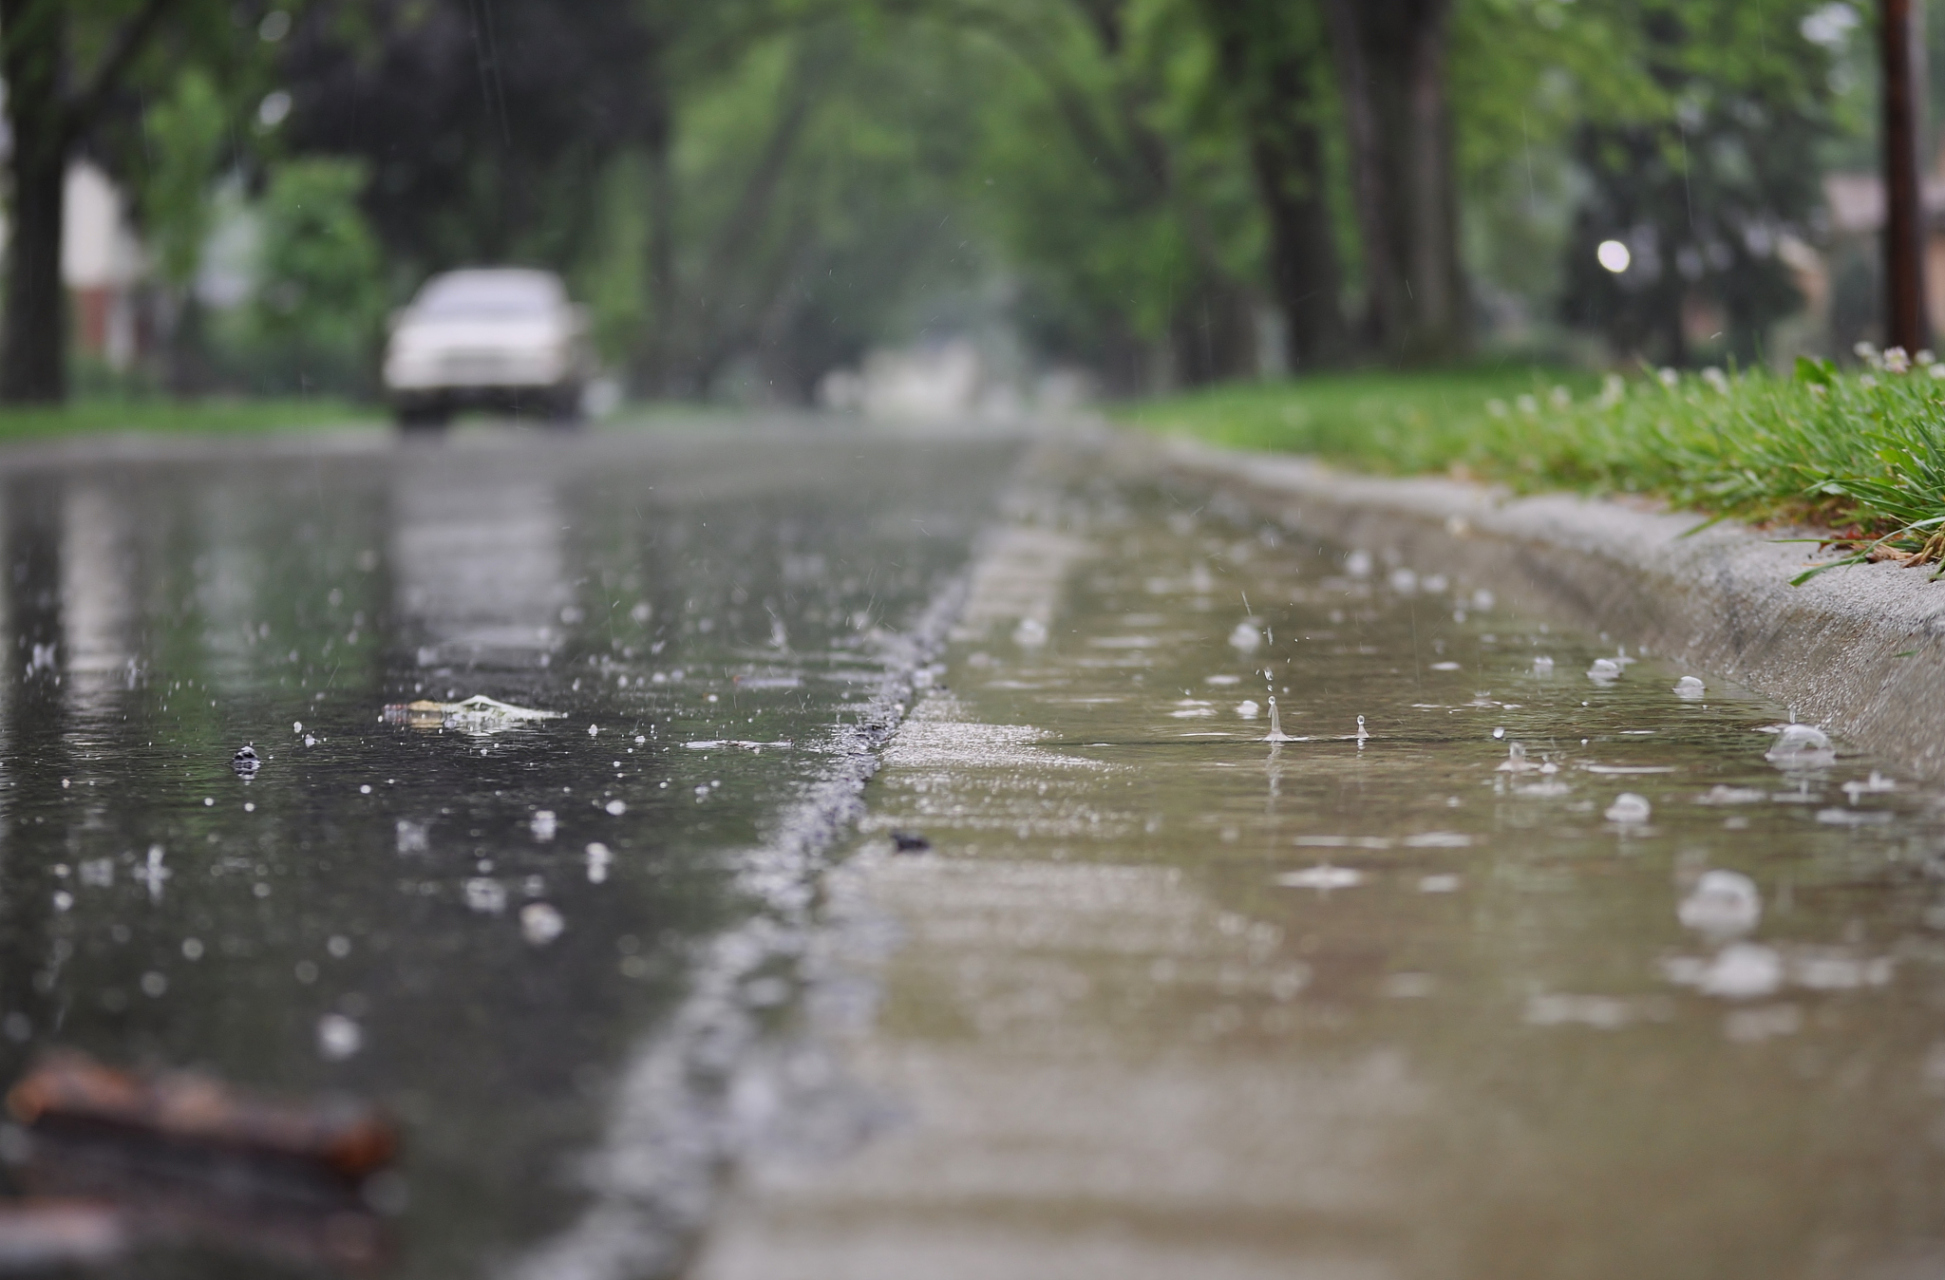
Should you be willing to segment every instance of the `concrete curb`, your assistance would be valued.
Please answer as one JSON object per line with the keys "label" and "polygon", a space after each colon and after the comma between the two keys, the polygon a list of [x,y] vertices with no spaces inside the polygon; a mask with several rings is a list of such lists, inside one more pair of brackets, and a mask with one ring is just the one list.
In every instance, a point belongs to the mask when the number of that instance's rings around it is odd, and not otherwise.
{"label": "concrete curb", "polygon": [[1221,451],[1188,441],[1170,440],[1157,445],[1165,471],[1216,482],[1303,533],[1485,586],[1511,604],[1540,609],[1676,663],[1732,680],[1789,706],[1800,720],[1817,724],[1927,779],[1945,778],[1945,581],[1929,582],[1929,572],[1882,564],[1837,570],[1792,588],[1812,548],[1725,523],[1689,536],[1698,519],[1561,494],[1527,497],[1441,478],[1385,479],[1337,472],[1306,458]]}

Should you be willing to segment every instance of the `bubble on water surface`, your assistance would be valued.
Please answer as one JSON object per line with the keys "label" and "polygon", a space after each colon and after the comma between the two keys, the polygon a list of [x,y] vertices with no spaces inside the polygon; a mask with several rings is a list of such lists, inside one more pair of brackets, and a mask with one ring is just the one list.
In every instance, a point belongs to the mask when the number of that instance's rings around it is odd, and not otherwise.
{"label": "bubble on water surface", "polygon": [[1704,684],[1699,678],[1692,676],[1682,676],[1672,690],[1677,697],[1687,701],[1696,701],[1704,697],[1706,693],[1706,688]]}
{"label": "bubble on water surface", "polygon": [[1776,743],[1765,753],[1765,758],[1783,768],[1821,768],[1835,762],[1835,757],[1827,733],[1816,727],[1798,722],[1780,726]]}
{"label": "bubble on water surface", "polygon": [[499,914],[504,910],[506,903],[506,890],[498,881],[487,877],[477,877],[466,880],[463,889],[466,905],[477,913]]}
{"label": "bubble on water surface", "polygon": [[1885,778],[1880,772],[1873,770],[1866,780],[1846,782],[1842,789],[1854,804],[1861,795],[1895,792],[1898,788],[1893,780]]}
{"label": "bubble on water surface", "polygon": [[344,1015],[333,1013],[320,1017],[315,1031],[320,1055],[331,1061],[342,1061],[356,1054],[363,1045],[363,1033],[358,1024]]}
{"label": "bubble on water surface", "polygon": [[1552,674],[1555,666],[1554,661],[1551,657],[1539,656],[1533,659],[1532,670],[1535,675],[1542,676],[1547,676]]}
{"label": "bubble on water surface", "polygon": [[1601,1030],[1617,1030],[1634,1021],[1637,1015],[1633,1002],[1621,997],[1554,993],[1533,995],[1529,998],[1524,1018],[1529,1025],[1544,1026],[1579,1025]]}
{"label": "bubble on water surface", "polygon": [[1261,710],[1259,704],[1253,700],[1245,700],[1237,706],[1236,711],[1240,718],[1247,720],[1253,720],[1257,718]]}
{"label": "bubble on water surface", "polygon": [[1619,824],[1634,824],[1645,823],[1651,815],[1651,805],[1645,798],[1635,793],[1621,793],[1603,814],[1608,821]]}
{"label": "bubble on water surface", "polygon": [[1801,1030],[1803,1023],[1802,1011],[1795,1004],[1778,1004],[1751,1008],[1732,1009],[1724,1021],[1724,1035],[1733,1042],[1747,1044],[1795,1034]]}
{"label": "bubble on water surface", "polygon": [[1361,884],[1364,879],[1364,874],[1354,869],[1334,866],[1326,863],[1307,869],[1283,874],[1276,877],[1276,883],[1283,887],[1315,889],[1322,892],[1351,887]]}
{"label": "bubble on water surface", "polygon": [[1704,994],[1729,999],[1751,999],[1773,994],[1783,983],[1786,974],[1783,957],[1776,949],[1752,943],[1735,943],[1725,948],[1710,961],[1678,956],[1663,963],[1664,974],[1671,982],[1694,987]]}
{"label": "bubble on water surface", "polygon": [[1732,936],[1752,931],[1760,921],[1762,912],[1760,895],[1754,882],[1747,875],[1727,870],[1709,870],[1701,876],[1692,892],[1678,904],[1677,917],[1683,926],[1709,935]]}
{"label": "bubble on water surface", "polygon": [[1761,803],[1769,798],[1769,793],[1761,789],[1753,788],[1740,788],[1717,784],[1707,793],[1697,798],[1697,803],[1712,806],[1723,806]]}
{"label": "bubble on water surface", "polygon": [[519,914],[523,935],[530,944],[537,946],[545,946],[558,938],[564,930],[565,924],[560,912],[548,904],[536,902],[524,906]]}
{"label": "bubble on water surface", "polygon": [[1622,673],[1622,666],[1612,659],[1599,658],[1592,663],[1586,674],[1589,679],[1602,684],[1610,683],[1619,678]]}

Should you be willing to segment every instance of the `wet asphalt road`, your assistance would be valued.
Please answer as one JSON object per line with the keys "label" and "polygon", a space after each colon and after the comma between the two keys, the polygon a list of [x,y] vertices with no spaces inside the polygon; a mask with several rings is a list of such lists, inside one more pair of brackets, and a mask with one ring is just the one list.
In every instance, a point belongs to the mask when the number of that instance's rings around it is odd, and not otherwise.
{"label": "wet asphalt road", "polygon": [[[668,1032],[713,944],[776,905],[746,860],[790,822],[802,850],[856,789],[854,758],[910,650],[901,640],[958,579],[1018,446],[997,436],[890,438],[803,426],[585,436],[468,432],[429,446],[369,440],[201,448],[124,461],[75,455],[12,466],[0,479],[0,654],[0,1065],[10,1080],[45,1046],[75,1046],[115,1064],[205,1068],[235,1082],[297,1096],[342,1089],[377,1099],[400,1118],[407,1152],[401,1175],[368,1188],[369,1222],[275,1209],[238,1190],[177,1195],[7,1140],[16,1191],[108,1190],[130,1204],[143,1245],[101,1272],[149,1277],[314,1274],[379,1251],[384,1275],[453,1277],[515,1270],[583,1216],[603,1178],[588,1157],[617,1147],[605,1127],[633,1057]],[[662,1160],[655,1177],[608,1205],[613,1246],[647,1266],[712,1176],[706,1135],[690,1135],[696,1158]],[[388,724],[385,706],[480,696],[559,714],[541,722]],[[788,973],[760,957],[732,994],[746,1011],[788,1002]],[[249,779],[229,767],[244,742],[263,760]],[[685,1107],[681,1089],[647,1106]]]}
{"label": "wet asphalt road", "polygon": [[[1301,537],[1244,505],[1167,479],[1092,438],[876,433],[801,424],[556,437],[479,431],[412,448],[374,438],[30,462],[0,470],[0,631],[0,1054],[9,1077],[50,1044],[130,1065],[191,1066],[300,1098],[341,1089],[378,1099],[400,1119],[406,1158],[353,1202],[275,1201],[248,1180],[180,1185],[0,1125],[0,1159],[15,1192],[111,1195],[135,1241],[89,1277],[484,1276],[532,1280],[931,1280],[1470,1277],[1896,1278],[1937,1275],[1945,1258],[1944,805],[1937,793],[1722,680],[1497,602],[1487,588]],[[549,715],[515,722],[436,709],[477,694]],[[245,741],[263,758],[247,781],[229,763]]]}

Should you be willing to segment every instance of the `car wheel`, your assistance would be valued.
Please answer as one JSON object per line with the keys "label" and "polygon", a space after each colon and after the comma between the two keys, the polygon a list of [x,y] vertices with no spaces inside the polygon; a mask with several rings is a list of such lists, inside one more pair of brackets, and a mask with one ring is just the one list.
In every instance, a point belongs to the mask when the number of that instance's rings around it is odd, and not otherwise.
{"label": "car wheel", "polygon": [[557,429],[572,429],[581,426],[584,421],[582,388],[576,383],[552,389],[546,393],[542,402],[543,416],[548,425]]}
{"label": "car wheel", "polygon": [[452,417],[450,406],[441,400],[403,401],[394,406],[395,423],[402,432],[411,433],[438,432],[447,427]]}

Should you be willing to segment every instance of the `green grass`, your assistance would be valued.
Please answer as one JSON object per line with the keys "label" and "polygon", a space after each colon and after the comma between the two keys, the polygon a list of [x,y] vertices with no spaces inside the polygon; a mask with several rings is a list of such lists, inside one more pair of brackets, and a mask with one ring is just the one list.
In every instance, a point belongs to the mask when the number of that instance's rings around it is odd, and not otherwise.
{"label": "green grass", "polygon": [[1209,392],[1135,406],[1123,414],[1130,421],[1235,447],[1311,453],[1336,462],[1388,473],[1451,471],[1509,484],[1523,491],[1552,488],[1656,495],[1681,508],[1759,523],[1809,526],[1848,554],[1824,568],[1873,558],[1945,563],[1945,380],[1924,366],[1904,372],[1873,353],[1871,371],[1845,375],[1827,362],[1799,361],[1793,377],[1764,373],[1643,376],[1597,383],[1530,371],[1338,376]]}
{"label": "green grass", "polygon": [[385,421],[383,409],[346,400],[327,398],[173,400],[160,398],[79,397],[59,407],[0,407],[0,442],[77,434],[130,433],[232,434],[269,432]]}

